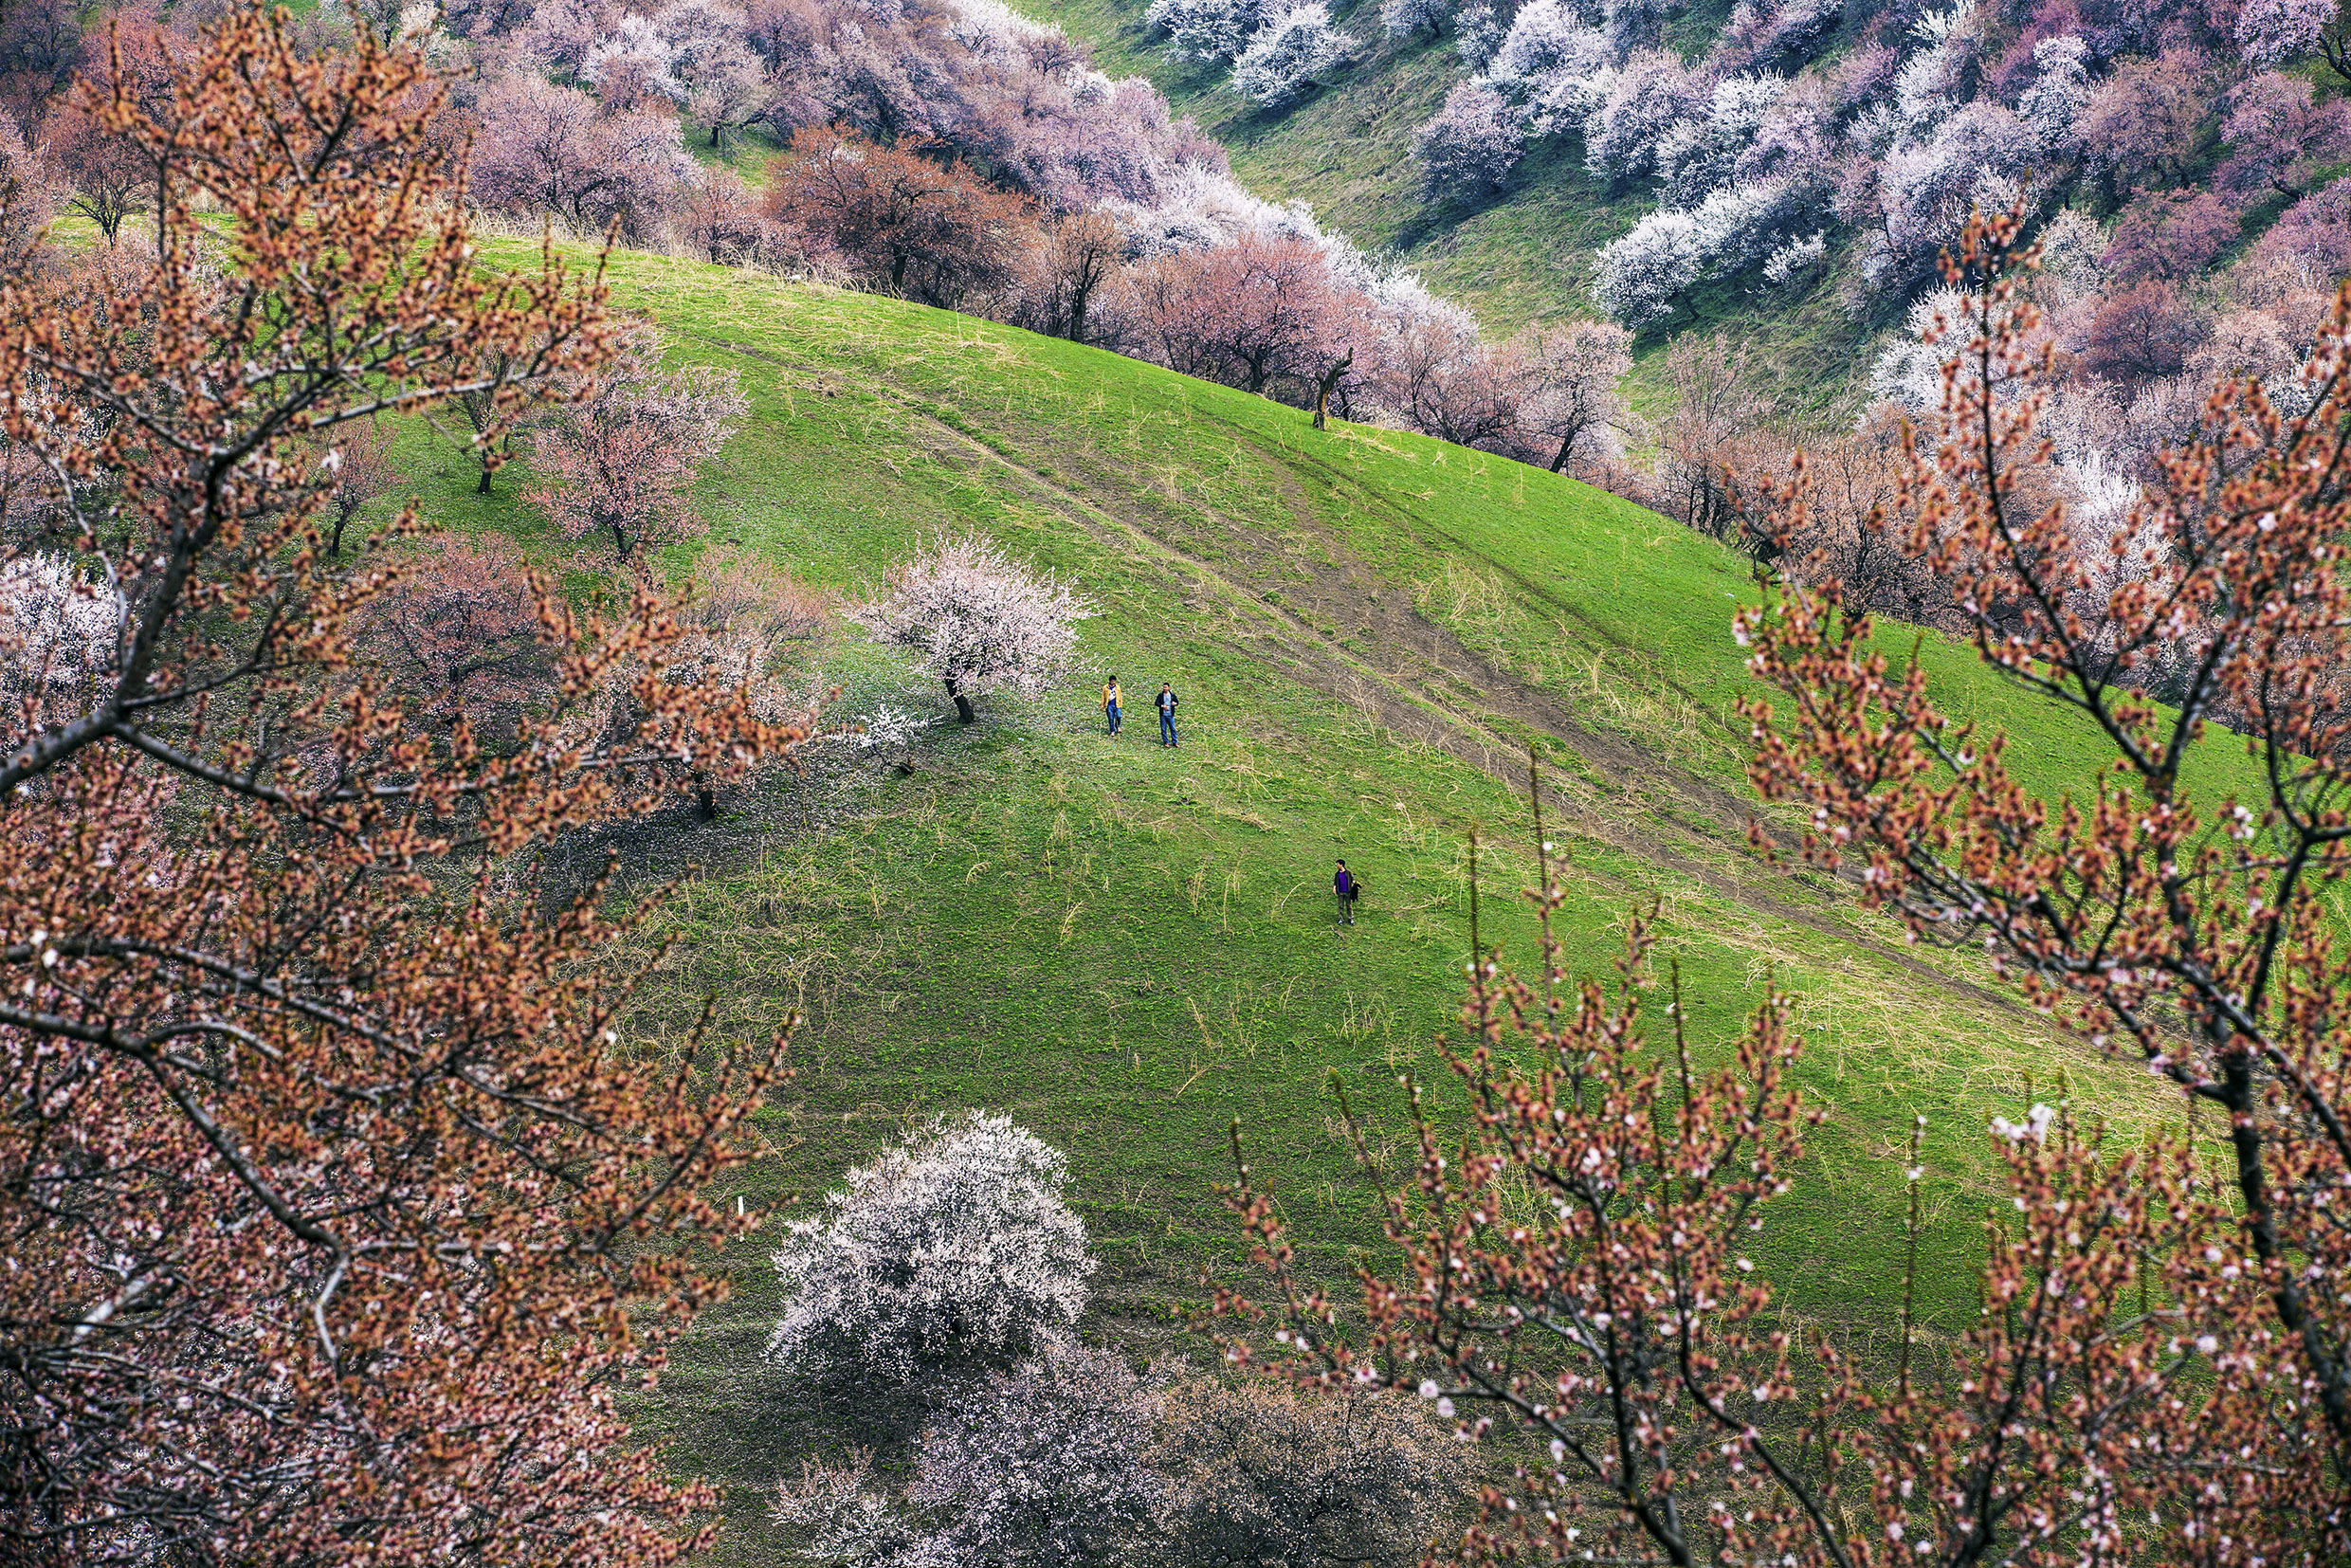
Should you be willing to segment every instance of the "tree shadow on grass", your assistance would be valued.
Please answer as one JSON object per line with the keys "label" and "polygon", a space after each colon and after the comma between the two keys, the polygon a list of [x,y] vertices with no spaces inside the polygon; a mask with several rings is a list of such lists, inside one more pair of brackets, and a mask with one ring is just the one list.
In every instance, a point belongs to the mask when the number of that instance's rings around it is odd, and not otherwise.
{"label": "tree shadow on grass", "polygon": [[852,812],[855,797],[889,772],[892,761],[882,753],[854,753],[822,741],[804,755],[803,767],[771,766],[734,788],[718,792],[709,812],[689,793],[643,816],[598,825],[564,835],[547,848],[538,869],[538,889],[542,909],[551,916],[588,890],[610,867],[615,891],[644,892],[694,877],[729,875],[757,862],[761,850],[824,832]]}
{"label": "tree shadow on grass", "polygon": [[643,1433],[667,1443],[672,1469],[720,1479],[733,1494],[748,1488],[764,1499],[777,1483],[798,1477],[803,1461],[838,1462],[852,1449],[866,1449],[884,1468],[908,1461],[932,1404],[913,1395],[820,1383],[776,1365],[765,1356],[772,1325],[764,1314],[724,1312],[699,1322],[652,1393],[632,1395],[628,1401]]}

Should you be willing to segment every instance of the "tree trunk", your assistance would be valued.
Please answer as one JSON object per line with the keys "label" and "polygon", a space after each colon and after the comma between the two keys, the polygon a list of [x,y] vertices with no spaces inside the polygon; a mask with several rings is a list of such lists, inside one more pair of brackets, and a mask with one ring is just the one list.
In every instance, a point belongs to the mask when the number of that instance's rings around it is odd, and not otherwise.
{"label": "tree trunk", "polygon": [[480,479],[475,492],[480,495],[487,495],[491,493],[493,470],[485,464],[483,467]]}
{"label": "tree trunk", "polygon": [[706,784],[698,782],[695,787],[694,792],[701,818],[705,822],[715,820],[715,791]]}
{"label": "tree trunk", "polygon": [[1563,471],[1563,467],[1580,432],[1580,426],[1570,429],[1563,437],[1558,451],[1550,465],[1550,471],[1556,474]]}
{"label": "tree trunk", "polygon": [[1090,287],[1073,287],[1070,314],[1069,340],[1079,343],[1084,342],[1084,324]]}
{"label": "tree trunk", "polygon": [[1326,429],[1326,418],[1329,400],[1333,391],[1340,378],[1353,362],[1353,351],[1351,345],[1344,357],[1326,369],[1319,379],[1315,410],[1312,423],[1315,429]]}
{"label": "tree trunk", "polygon": [[716,151],[720,145],[721,124],[715,121],[711,129],[709,146]]}
{"label": "tree trunk", "polygon": [[333,526],[330,548],[330,554],[338,557],[342,553],[344,533],[349,520],[349,515],[338,509]]}
{"label": "tree trunk", "polygon": [[976,719],[975,711],[968,698],[958,690],[955,677],[943,677],[944,685],[956,705],[959,721],[966,724],[974,723]]}

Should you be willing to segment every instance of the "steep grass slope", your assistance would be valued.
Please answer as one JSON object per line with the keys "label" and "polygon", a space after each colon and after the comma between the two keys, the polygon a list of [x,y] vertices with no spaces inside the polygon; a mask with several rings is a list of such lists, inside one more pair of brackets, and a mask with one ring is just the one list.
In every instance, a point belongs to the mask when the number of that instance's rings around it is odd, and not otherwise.
{"label": "steep grass slope", "polygon": [[[1322,91],[1284,112],[1260,111],[1230,90],[1228,65],[1176,59],[1142,28],[1148,0],[1031,0],[1024,9],[1088,44],[1100,69],[1146,77],[1229,150],[1235,176],[1267,200],[1308,202],[1321,222],[1366,248],[1418,271],[1443,297],[1470,307],[1498,334],[1531,320],[1586,317],[1595,313],[1586,291],[1594,255],[1649,210],[1649,198],[1635,191],[1611,197],[1582,166],[1580,147],[1566,137],[1540,146],[1516,169],[1501,195],[1471,205],[1423,197],[1412,137],[1464,73],[1451,40],[1385,38],[1375,0],[1332,5],[1333,19],[1368,46]],[[1849,388],[1862,344],[1884,323],[1855,318],[1827,278],[1794,292],[1749,294],[1728,281],[1707,285],[1637,341],[1641,358],[1689,328],[1725,331],[1747,344],[1771,374],[1778,399],[1791,413],[1816,407]],[[1677,19],[1667,41],[1691,58],[1704,52],[1729,8],[1698,4]],[[1645,365],[1627,389],[1638,404],[1654,399],[1656,375]]]}
{"label": "steep grass slope", "polygon": [[1638,219],[1639,204],[1605,205],[1576,157],[1538,156],[1513,174],[1513,198],[1478,213],[1423,202],[1412,152],[1412,131],[1435,112],[1462,70],[1451,43],[1382,37],[1376,3],[1332,6],[1334,21],[1370,46],[1322,91],[1285,111],[1261,111],[1229,89],[1230,65],[1176,58],[1142,27],[1147,0],[1036,0],[1029,11],[1088,44],[1099,68],[1115,75],[1142,74],[1228,149],[1236,177],[1268,200],[1306,200],[1321,220],[1371,250],[1388,252],[1418,268],[1431,284],[1505,330],[1524,319],[1590,313],[1581,291],[1590,253]]}
{"label": "steep grass slope", "polygon": [[[1295,410],[1109,355],[932,310],[646,256],[615,262],[619,301],[662,321],[683,356],[739,370],[755,414],[702,486],[714,537],[764,551],[815,581],[853,589],[934,530],[977,528],[1076,581],[1103,609],[1083,629],[1084,671],[1052,699],[925,730],[905,774],[845,744],[725,805],[720,824],[662,821],[636,847],[650,868],[704,863],[663,918],[673,947],[645,1032],[659,1043],[709,997],[724,1032],[748,1035],[805,1009],[794,1091],[767,1120],[776,1149],[742,1184],[755,1205],[812,1194],[917,1115],[975,1104],[1006,1107],[1070,1155],[1074,1194],[1103,1258],[1096,1329],[1136,1342],[1176,1335],[1207,1268],[1236,1268],[1236,1236],[1213,1195],[1236,1117],[1323,1268],[1379,1242],[1369,1188],[1335,1142],[1325,1081],[1336,1075],[1394,1141],[1403,1070],[1442,1074],[1430,1040],[1452,1016],[1467,944],[1464,834],[1483,823],[1485,926],[1527,960],[1530,931],[1507,894],[1531,879],[1523,787],[1529,744],[1544,757],[1546,830],[1571,866],[1565,928],[1579,969],[1603,971],[1618,954],[1626,911],[1656,903],[1702,1050],[1718,1051],[1773,976],[1801,997],[1808,1090],[1830,1113],[1812,1140],[1812,1175],[1760,1239],[1792,1312],[1839,1320],[1900,1288],[1900,1139],[1923,1114],[1935,1182],[1923,1282],[1935,1319],[1955,1324],[1973,1309],[1968,1268],[1991,1166],[1983,1121],[2065,1073],[2078,1096],[2125,1127],[2178,1119],[2177,1106],[2006,1002],[1972,961],[1914,952],[1818,878],[1763,867],[1746,851],[1733,606],[1752,591],[1740,560],[1682,528],[1574,482],[1424,438],[1340,425],[1318,433]],[[760,1493],[811,1440],[802,1405],[758,1358],[775,1297],[762,1249],[738,1258],[739,1294],[702,1326],[646,1413],[686,1466],[726,1480],[736,1560],[761,1561]],[[2086,782],[2099,759],[2060,740],[2040,712],[1986,684],[1961,650],[1928,645],[1923,657],[1952,702],[2010,727],[2050,789]],[[563,552],[502,480],[485,503],[445,442],[414,431],[405,457],[429,509],[462,526],[509,528],[552,562]],[[871,648],[833,656],[846,718],[888,702],[938,714],[941,699]],[[1361,924],[1338,927],[1327,888],[1333,856],[1345,855],[1372,890]],[[1183,746],[1159,749],[1146,702],[1164,678],[1182,693]],[[1115,669],[1138,717],[1115,741],[1102,735],[1093,689]]]}

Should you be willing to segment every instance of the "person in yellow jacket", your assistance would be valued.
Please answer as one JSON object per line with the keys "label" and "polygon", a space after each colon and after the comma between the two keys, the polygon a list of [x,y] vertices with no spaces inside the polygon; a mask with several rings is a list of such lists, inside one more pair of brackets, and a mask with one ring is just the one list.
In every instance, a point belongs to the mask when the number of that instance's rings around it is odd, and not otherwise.
{"label": "person in yellow jacket", "polygon": [[1119,677],[1113,673],[1103,687],[1103,700],[1109,734],[1114,737],[1118,734],[1121,723],[1121,691]]}

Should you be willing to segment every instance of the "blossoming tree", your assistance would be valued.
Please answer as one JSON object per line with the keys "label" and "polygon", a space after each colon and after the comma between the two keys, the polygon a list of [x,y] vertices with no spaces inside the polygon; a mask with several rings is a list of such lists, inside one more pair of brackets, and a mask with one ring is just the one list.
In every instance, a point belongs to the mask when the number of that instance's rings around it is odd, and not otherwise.
{"label": "blossoming tree", "polygon": [[545,511],[566,536],[599,555],[609,543],[611,560],[624,568],[642,568],[646,552],[692,536],[702,527],[688,494],[702,467],[739,428],[748,409],[732,372],[702,367],[662,370],[660,335],[650,326],[638,326],[621,337],[612,361],[579,399],[561,408],[534,445],[534,462],[545,479],[524,497]]}
{"label": "blossoming tree", "polygon": [[846,1378],[866,1389],[905,1390],[925,1378],[999,1367],[1070,1331],[1084,1309],[1093,1262],[1086,1254],[1084,1226],[1062,1197],[1066,1159],[1007,1118],[976,1112],[933,1122],[871,1164],[848,1172],[842,1190],[828,1195],[826,1216],[794,1222],[775,1262],[793,1295],[770,1342],[772,1360],[818,1378]]}
{"label": "blossoming tree", "polygon": [[1089,601],[1047,573],[1039,575],[1012,559],[1000,546],[975,536],[941,538],[891,572],[884,593],[849,612],[882,642],[914,650],[928,672],[941,681],[966,724],[977,719],[971,698],[997,689],[1039,696],[1062,676],[1075,645],[1073,623],[1095,613]]}
{"label": "blossoming tree", "polygon": [[[1733,629],[1773,698],[1748,702],[1759,789],[1804,807],[1801,854],[1823,868],[1853,868],[1865,903],[1900,918],[1915,940],[1981,948],[2030,1000],[2224,1115],[2227,1202],[2182,1140],[2157,1136],[2126,1147],[2061,1102],[1991,1123],[2007,1190],[1985,1225],[1980,1313],[1967,1332],[1931,1348],[1914,1323],[1911,1285],[1888,1308],[1884,1362],[1768,1317],[1774,1292],[1750,1238],[1796,1181],[1807,1110],[1790,1077],[1800,1048],[1784,996],[1768,995],[1725,1065],[1692,1063],[1677,993],[1653,1041],[1648,925],[1636,918],[1619,988],[1571,983],[1548,922],[1565,895],[1544,858],[1530,894],[1545,928],[1540,970],[1520,977],[1478,951],[1451,1066],[1467,1102],[1466,1131],[1449,1139],[1412,1086],[1418,1158],[1387,1206],[1401,1268],[1361,1271],[1362,1330],[1295,1267],[1286,1225],[1245,1163],[1232,1197],[1277,1287],[1270,1307],[1227,1292],[1220,1309],[1278,1330],[1234,1348],[1313,1384],[1414,1390],[1471,1439],[1506,1431],[1535,1440],[1463,1544],[1469,1559],[1576,1559],[1816,1564],[2329,1563],[2351,1552],[2351,1251],[2339,1212],[2351,1176],[2343,959],[2321,887],[2345,871],[2351,598],[2342,577],[2351,294],[2339,301],[2304,372],[2308,411],[2286,418],[2250,377],[2215,390],[2200,439],[2164,457],[2119,547],[2079,541],[2061,505],[2029,505],[2046,366],[2014,216],[1972,220],[1947,274],[1955,291],[1932,451],[1915,448],[1891,509],[1953,595],[1982,663],[2074,724],[2111,758],[2082,796],[2045,801],[2010,769],[2006,741],[1941,709],[1919,665],[1897,665],[1833,577],[1739,613]],[[2187,760],[2225,724],[2251,757],[2244,798],[2187,787]],[[1908,1155],[1913,1285],[1924,1175],[1915,1134]],[[1800,474],[1771,526],[1800,534],[1810,501]],[[2169,708],[2145,697],[2139,671],[2178,670]]]}
{"label": "blossoming tree", "polygon": [[[633,980],[580,963],[620,928],[593,896],[554,911],[505,898],[501,866],[553,833],[629,807],[643,765],[683,756],[730,775],[801,740],[716,688],[662,683],[669,609],[645,593],[617,625],[581,623],[541,581],[527,605],[552,653],[553,689],[512,745],[484,749],[465,720],[411,722],[412,701],[357,646],[396,570],[340,574],[328,546],[336,436],[470,393],[489,399],[493,436],[557,383],[603,366],[613,336],[597,283],[545,258],[518,276],[483,268],[456,171],[426,131],[445,83],[414,50],[355,28],[346,46],[314,51],[270,9],[228,11],[175,58],[159,96],[85,86],[87,113],[154,164],[158,222],[153,253],[11,278],[0,291],[0,422],[76,563],[9,562],[4,668],[41,644],[41,692],[0,714],[0,1557],[13,1562],[665,1562],[693,1542],[708,1493],[627,1444],[612,1382],[656,1367],[663,1340],[722,1287],[670,1244],[739,1230],[699,1194],[740,1153],[736,1129],[780,1070],[780,1040],[727,1054],[696,1043],[693,1085],[616,1053]],[[644,720],[590,747],[559,739],[561,714],[626,661],[644,667]]]}

